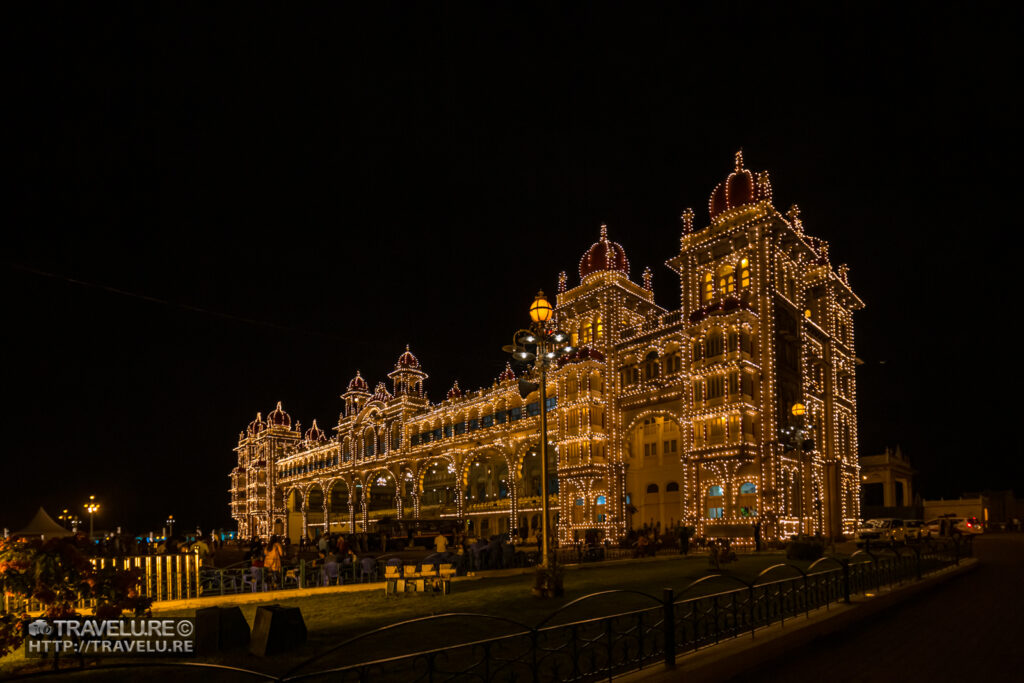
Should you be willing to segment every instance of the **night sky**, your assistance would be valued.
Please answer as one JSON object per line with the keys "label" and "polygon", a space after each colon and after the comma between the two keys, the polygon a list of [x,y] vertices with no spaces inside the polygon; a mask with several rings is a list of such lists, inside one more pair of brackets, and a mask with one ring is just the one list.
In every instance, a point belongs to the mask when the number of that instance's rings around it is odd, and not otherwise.
{"label": "night sky", "polygon": [[1019,229],[1017,14],[1009,4],[906,5],[846,3],[836,8],[729,4],[712,11],[678,3],[642,14],[573,3],[570,9],[509,3],[377,5],[374,14],[301,5],[180,15],[174,7],[140,3],[114,15],[81,14],[75,5],[2,18],[11,55],[5,87],[4,200],[3,468],[0,527],[21,528],[42,503],[55,515],[95,494],[105,507],[96,525],[157,531],[169,513],[189,527],[229,526],[227,482],[239,430],[278,401],[305,426],[336,424],[344,387],[358,368],[373,385],[389,371],[407,342],[423,363],[431,399],[440,401],[456,377],[464,389],[490,384],[506,362],[502,351],[539,286],[553,293],[563,268],[575,284],[578,260],[605,221],[630,258],[634,280],[650,264],[659,304],[678,308],[678,279],[662,264],[678,251],[681,211],[692,206],[705,226],[709,193],[729,172],[740,147],[750,168],[770,170],[778,209],[799,202],[807,231],[830,241],[833,264],[850,263],[850,282],[868,306],[856,319],[861,454],[899,443],[919,471],[918,489],[930,498],[984,488],[1024,490],[1018,401]]}

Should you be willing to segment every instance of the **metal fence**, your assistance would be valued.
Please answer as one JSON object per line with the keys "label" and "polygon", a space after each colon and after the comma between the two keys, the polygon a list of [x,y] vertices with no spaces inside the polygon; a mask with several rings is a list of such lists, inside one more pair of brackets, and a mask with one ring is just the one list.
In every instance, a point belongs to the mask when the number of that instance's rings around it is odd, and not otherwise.
{"label": "metal fence", "polygon": [[[618,675],[660,662],[673,668],[677,656],[732,639],[755,635],[758,629],[792,620],[837,603],[849,602],[853,595],[866,594],[914,580],[955,564],[973,553],[970,541],[943,540],[882,554],[859,551],[847,559],[822,557],[805,570],[791,564],[776,564],[764,570],[751,582],[721,573],[710,574],[679,590],[665,589],[661,597],[629,590],[609,590],[585,596],[564,605],[534,627],[503,617],[469,613],[443,614],[401,622],[352,637],[276,677],[252,670],[199,663],[156,662],[125,665],[135,667],[209,667],[211,676],[217,670],[280,681],[316,680],[385,682],[498,680],[537,683],[611,680]],[[406,654],[351,663],[372,650],[374,640],[392,644],[413,641],[404,634],[442,633],[453,623],[483,635],[464,641]],[[639,607],[596,618],[557,623],[583,602],[634,599]],[[731,582],[735,587],[704,594],[710,581]]]}

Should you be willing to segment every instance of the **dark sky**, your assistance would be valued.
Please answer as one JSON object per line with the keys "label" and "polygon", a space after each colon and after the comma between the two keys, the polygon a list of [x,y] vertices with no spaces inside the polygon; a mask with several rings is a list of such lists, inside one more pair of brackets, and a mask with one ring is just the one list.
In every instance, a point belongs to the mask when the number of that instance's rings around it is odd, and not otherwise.
{"label": "dark sky", "polygon": [[[914,4],[830,3],[833,7],[726,3],[706,11],[680,2],[639,13],[633,3],[608,11],[592,5],[373,4],[374,14],[296,5],[181,15],[170,5],[137,4],[116,15],[79,14],[76,5],[2,17],[13,57],[5,85],[5,231],[1,274],[5,291],[3,489],[0,525],[18,529],[41,503],[54,512],[94,494],[105,504],[102,522],[146,531],[172,513],[185,524],[228,525],[227,486],[238,431],[280,399],[297,420],[334,425],[345,385],[358,368],[373,382],[384,377],[407,342],[423,361],[432,398],[440,400],[456,376],[464,388],[488,385],[505,363],[500,348],[520,323],[537,287],[554,290],[558,271],[571,272],[604,221],[631,258],[634,279],[650,264],[660,304],[678,306],[678,282],[663,263],[678,250],[681,211],[691,205],[705,224],[708,196],[742,146],[749,167],[771,170],[777,206],[799,202],[807,231],[831,241],[833,262],[851,265],[851,282],[868,306],[856,320],[862,453],[900,443],[920,472],[919,487],[929,497],[987,487],[1024,489],[1016,402],[1019,283],[1013,275],[1019,238],[1017,15],[1007,4]],[[150,297],[128,296],[74,280]]]}

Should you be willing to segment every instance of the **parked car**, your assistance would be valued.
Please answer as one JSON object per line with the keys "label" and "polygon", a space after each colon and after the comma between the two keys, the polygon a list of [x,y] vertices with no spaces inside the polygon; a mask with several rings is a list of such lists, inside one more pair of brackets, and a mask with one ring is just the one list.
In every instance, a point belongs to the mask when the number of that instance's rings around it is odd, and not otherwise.
{"label": "parked car", "polygon": [[941,535],[943,530],[943,522],[945,522],[946,535],[951,535],[954,533],[975,535],[984,533],[983,524],[974,516],[965,518],[961,517],[951,517],[939,518],[926,522],[925,526],[932,536],[936,536]]}
{"label": "parked car", "polygon": [[886,545],[900,544],[905,542],[904,525],[904,520],[892,518],[883,518],[881,519],[871,519],[866,521],[864,526],[856,533],[855,541],[857,546],[862,547],[869,544]]}
{"label": "parked car", "polygon": [[905,541],[917,541],[931,534],[926,528],[923,520],[912,519],[910,520],[903,520],[904,538]]}

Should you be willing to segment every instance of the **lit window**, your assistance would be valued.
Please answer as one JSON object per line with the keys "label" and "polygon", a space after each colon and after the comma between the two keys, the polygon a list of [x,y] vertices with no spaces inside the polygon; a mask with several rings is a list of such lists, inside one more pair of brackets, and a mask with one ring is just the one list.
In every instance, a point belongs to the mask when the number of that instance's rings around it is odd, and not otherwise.
{"label": "lit window", "polygon": [[714,485],[709,487],[708,491],[708,495],[713,497],[722,496],[724,491],[720,485]]}
{"label": "lit window", "polygon": [[595,317],[594,327],[595,331],[595,339],[598,339],[602,337],[603,325],[600,314]]}
{"label": "lit window", "polygon": [[605,505],[606,503],[606,497],[603,495],[599,495],[596,499],[596,505]]}
{"label": "lit window", "polygon": [[740,286],[742,289],[746,289],[750,287],[751,279],[750,274],[749,261],[746,257],[740,260]]}
{"label": "lit window", "polygon": [[724,294],[733,293],[736,288],[735,269],[731,266],[724,266],[718,270],[718,281],[719,293]]}
{"label": "lit window", "polygon": [[713,297],[714,288],[713,275],[709,272],[705,274],[703,281],[703,301],[706,302],[710,301]]}
{"label": "lit window", "polygon": [[756,485],[751,482],[745,482],[740,485],[740,494],[751,494],[756,493]]}

